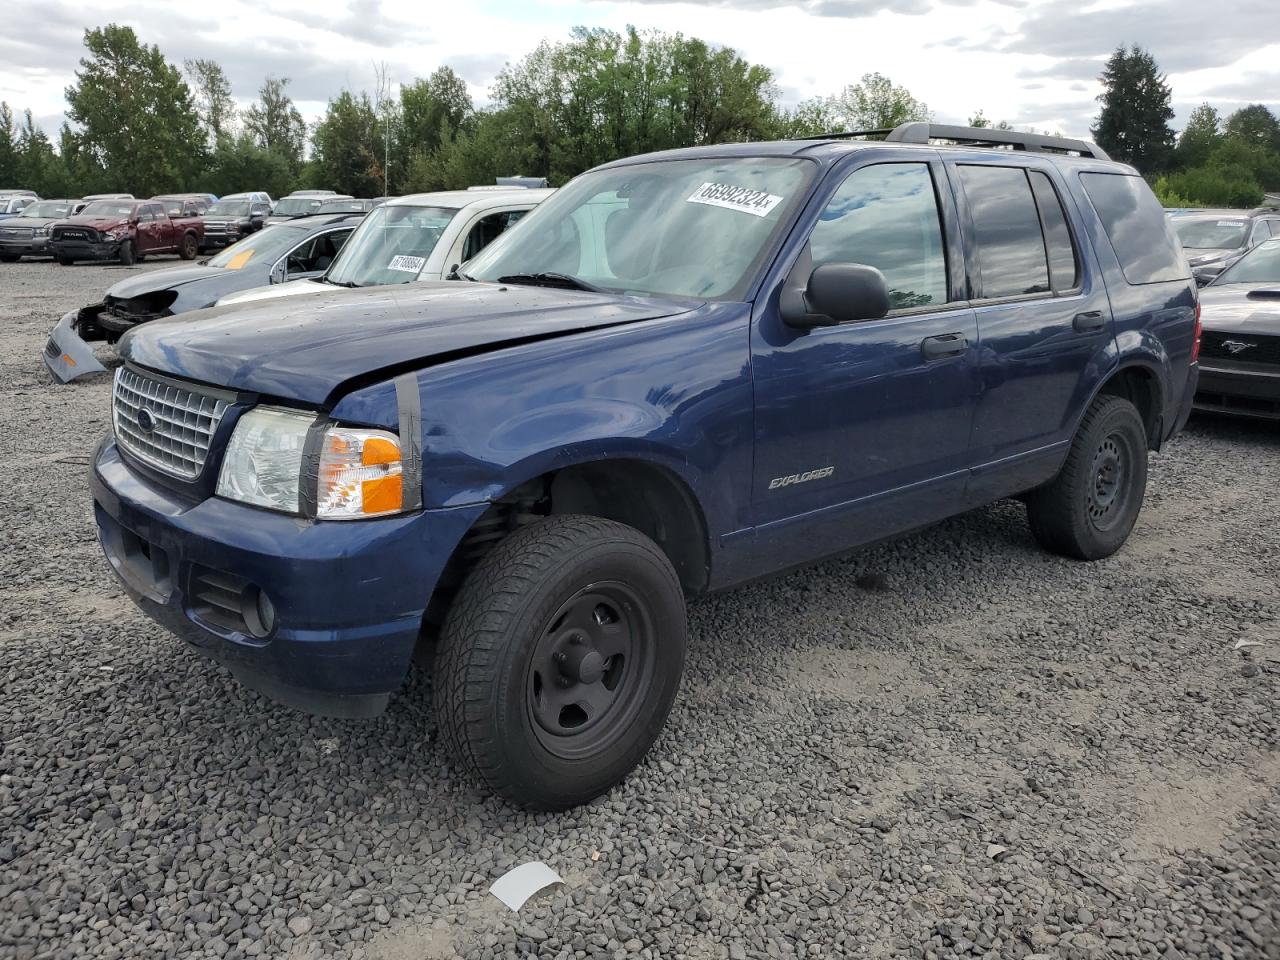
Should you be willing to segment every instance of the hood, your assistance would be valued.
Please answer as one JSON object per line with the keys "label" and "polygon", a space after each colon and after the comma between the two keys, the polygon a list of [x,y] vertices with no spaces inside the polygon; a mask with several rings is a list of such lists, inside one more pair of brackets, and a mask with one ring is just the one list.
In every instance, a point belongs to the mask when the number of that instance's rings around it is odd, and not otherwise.
{"label": "hood", "polygon": [[1186,249],[1185,253],[1191,266],[1195,267],[1217,262],[1240,254],[1240,248],[1202,248]]}
{"label": "hood", "polygon": [[81,215],[63,219],[59,221],[59,225],[71,226],[92,227],[100,231],[106,231],[122,225],[128,223],[128,218],[116,217],[86,216]]}
{"label": "hood", "polygon": [[1280,336],[1280,283],[1210,285],[1200,291],[1201,314],[1203,328],[1209,331]]}
{"label": "hood", "polygon": [[159,271],[131,276],[113,285],[107,292],[108,296],[119,298],[128,298],[161,290],[172,289],[194,281],[223,276],[227,271],[222,268],[209,266],[192,265],[175,267]]}
{"label": "hood", "polygon": [[53,224],[64,222],[65,218],[45,218],[12,216],[7,219],[13,221],[5,225],[8,227],[22,227],[26,228],[37,227],[47,227]]}
{"label": "hood", "polygon": [[335,293],[346,288],[339,288],[316,279],[303,279],[263,286],[257,286],[230,294],[219,300],[218,306],[239,304],[311,294]]}
{"label": "hood", "polygon": [[515,285],[440,281],[339,291],[335,294],[274,300],[209,309],[147,323],[130,332],[118,345],[124,359],[181,378],[318,405],[325,405],[349,381],[388,371],[428,365],[431,360],[503,347],[514,342],[546,338],[675,315],[692,309],[697,303]]}

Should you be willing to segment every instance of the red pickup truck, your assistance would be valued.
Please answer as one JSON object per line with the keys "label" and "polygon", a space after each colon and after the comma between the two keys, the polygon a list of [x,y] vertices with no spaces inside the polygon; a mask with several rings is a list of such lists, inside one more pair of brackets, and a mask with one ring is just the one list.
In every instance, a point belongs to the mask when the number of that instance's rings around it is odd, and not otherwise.
{"label": "red pickup truck", "polygon": [[175,253],[189,261],[197,256],[203,237],[200,202],[193,198],[163,198],[143,201],[127,200],[102,200],[93,202],[77,215],[53,225],[48,248],[59,263],[68,265],[78,260],[117,260],[124,265],[131,265],[151,254]]}

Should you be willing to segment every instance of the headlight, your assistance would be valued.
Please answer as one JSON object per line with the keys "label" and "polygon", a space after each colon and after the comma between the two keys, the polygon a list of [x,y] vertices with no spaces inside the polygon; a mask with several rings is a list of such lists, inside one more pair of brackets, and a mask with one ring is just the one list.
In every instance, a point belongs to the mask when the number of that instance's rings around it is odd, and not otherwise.
{"label": "headlight", "polygon": [[106,232],[108,236],[113,239],[120,240],[126,238],[128,235],[128,229],[125,227],[117,227]]}
{"label": "headlight", "polygon": [[258,407],[239,418],[223,460],[216,491],[220,496],[246,503],[294,513],[302,512],[301,482],[316,482],[316,516],[320,519],[358,519],[398,513],[404,508],[400,443],[395,434],[377,429],[331,427],[326,431],[321,444],[317,475],[301,480],[307,436],[316,416],[282,408]]}
{"label": "headlight", "polygon": [[400,512],[403,508],[403,478],[399,439],[390,432],[370,429],[334,427],[326,432],[319,462],[317,500],[317,517],[331,519],[356,519]]}
{"label": "headlight", "polygon": [[33,237],[38,237],[43,236],[47,233],[47,228],[38,226],[31,229]]}
{"label": "headlight", "polygon": [[237,423],[223,460],[216,490],[218,495],[242,502],[296,513],[300,511],[300,476],[307,433],[316,416],[279,408],[259,407],[243,415]]}

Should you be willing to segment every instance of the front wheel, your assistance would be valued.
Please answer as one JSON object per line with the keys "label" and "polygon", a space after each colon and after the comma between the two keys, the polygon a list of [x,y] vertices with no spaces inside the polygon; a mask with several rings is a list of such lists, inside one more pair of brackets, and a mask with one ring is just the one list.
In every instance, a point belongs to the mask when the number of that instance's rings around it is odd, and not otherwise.
{"label": "front wheel", "polygon": [[139,258],[137,254],[136,249],[132,241],[126,240],[121,243],[119,250],[119,261],[122,266],[131,266],[135,264]]}
{"label": "front wheel", "polygon": [[179,253],[180,258],[184,260],[194,260],[198,254],[199,248],[199,243],[197,237],[193,234],[185,234]]}
{"label": "front wheel", "polygon": [[69,266],[73,265],[74,261],[73,259],[59,254],[56,259],[59,264],[63,266]]}
{"label": "front wheel", "polygon": [[437,721],[449,752],[493,791],[529,808],[558,811],[584,803],[609,789],[638,764],[660,734],[677,691],[683,665],[686,628],[683,592],[671,563],[655,543],[631,527],[593,516],[554,516],[521,529],[496,546],[467,577],[447,617],[435,663],[433,685]]}
{"label": "front wheel", "polygon": [[1123,397],[1099,396],[1088,409],[1075,437],[1062,470],[1052,482],[1027,497],[1029,526],[1038,542],[1049,551],[1082,560],[1102,559],[1116,552],[1127,539],[1137,519],[1144,498],[1147,475],[1147,438],[1143,420],[1134,405]]}

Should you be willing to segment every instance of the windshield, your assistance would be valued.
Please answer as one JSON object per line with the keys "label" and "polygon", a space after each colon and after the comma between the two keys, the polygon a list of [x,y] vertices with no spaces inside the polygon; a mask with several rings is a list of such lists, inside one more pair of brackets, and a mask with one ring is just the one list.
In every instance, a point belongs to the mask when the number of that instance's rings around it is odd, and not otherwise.
{"label": "windshield", "polygon": [[250,203],[246,201],[218,201],[211,206],[206,213],[207,216],[247,216],[250,211]]}
{"label": "windshield", "polygon": [[1237,283],[1273,283],[1280,284],[1280,240],[1263,243],[1247,254],[1226,270],[1214,281],[1213,286]]}
{"label": "windshield", "polygon": [[279,201],[273,211],[273,215],[280,216],[298,216],[307,214],[318,210],[322,202],[319,198],[311,197],[289,197]]}
{"label": "windshield", "polygon": [[773,233],[802,199],[813,165],[802,159],[753,157],[669,161],[633,164],[584,174],[559,191],[468,264],[465,272],[474,279],[496,281],[503,278],[550,273],[566,274],[600,288],[620,292],[731,300],[742,297]]}
{"label": "windshield", "polygon": [[1245,219],[1220,219],[1216,218],[1192,219],[1179,218],[1172,221],[1175,230],[1184,248],[1193,249],[1231,249],[1241,246],[1244,242],[1249,221]]}
{"label": "windshield", "polygon": [[66,202],[47,202],[38,202],[27,207],[19,216],[21,217],[50,219],[67,217],[70,212],[71,203]]}
{"label": "windshield", "polygon": [[322,204],[320,211],[324,213],[363,212],[365,209],[365,202],[360,200],[346,200],[344,201],[327,201]]}
{"label": "windshield", "polygon": [[241,269],[251,264],[272,263],[303,240],[306,235],[305,228],[285,223],[267,227],[227,247],[209,260],[207,265],[229,269]]}
{"label": "windshield", "polygon": [[79,216],[98,218],[127,218],[132,216],[135,207],[133,203],[117,201],[96,201],[89,204],[80,212]]}
{"label": "windshield", "polygon": [[377,207],[364,219],[348,241],[326,275],[327,282],[341,285],[370,286],[409,282],[416,279],[457,210],[452,208],[399,205]]}

